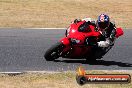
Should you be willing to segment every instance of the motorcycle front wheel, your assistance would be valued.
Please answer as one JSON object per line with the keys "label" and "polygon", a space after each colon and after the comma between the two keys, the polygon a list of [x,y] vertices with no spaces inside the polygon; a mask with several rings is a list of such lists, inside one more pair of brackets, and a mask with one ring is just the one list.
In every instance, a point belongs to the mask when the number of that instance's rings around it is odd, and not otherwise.
{"label": "motorcycle front wheel", "polygon": [[48,49],[44,55],[44,56],[47,62],[48,61],[53,61],[58,58],[59,58],[59,55],[60,53],[63,49],[63,44],[61,42],[57,42],[57,43]]}

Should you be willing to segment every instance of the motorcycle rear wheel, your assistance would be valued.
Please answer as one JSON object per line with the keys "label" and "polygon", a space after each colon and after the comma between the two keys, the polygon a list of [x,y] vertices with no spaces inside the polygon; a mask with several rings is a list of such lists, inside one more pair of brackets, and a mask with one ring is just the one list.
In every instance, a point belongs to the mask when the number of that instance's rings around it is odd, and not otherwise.
{"label": "motorcycle rear wheel", "polygon": [[93,57],[88,57],[90,58],[86,58],[86,62],[89,63],[95,63],[97,60],[97,58]]}
{"label": "motorcycle rear wheel", "polygon": [[48,61],[53,61],[58,58],[59,58],[59,54],[61,51],[63,47],[63,44],[61,42],[57,42],[57,43],[48,49],[44,55],[44,56],[47,62]]}

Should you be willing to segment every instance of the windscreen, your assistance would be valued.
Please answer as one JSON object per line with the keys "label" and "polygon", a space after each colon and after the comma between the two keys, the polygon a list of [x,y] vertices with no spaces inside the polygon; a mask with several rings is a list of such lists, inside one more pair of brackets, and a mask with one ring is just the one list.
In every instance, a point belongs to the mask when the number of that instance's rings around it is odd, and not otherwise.
{"label": "windscreen", "polygon": [[79,26],[78,31],[81,32],[91,32],[89,25],[89,23],[87,22],[85,22]]}

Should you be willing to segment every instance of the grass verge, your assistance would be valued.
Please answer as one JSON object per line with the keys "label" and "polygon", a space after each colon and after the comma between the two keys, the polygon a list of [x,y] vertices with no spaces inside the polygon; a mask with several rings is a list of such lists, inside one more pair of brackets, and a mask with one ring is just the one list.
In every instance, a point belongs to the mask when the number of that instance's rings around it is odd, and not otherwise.
{"label": "grass verge", "polygon": [[77,18],[92,17],[90,18],[96,19],[99,14],[101,13],[105,13],[110,15],[112,21],[113,19],[119,27],[120,26],[124,28],[132,28],[132,0],[89,0],[46,0],[0,0],[0,27],[17,27],[21,28],[28,27],[49,27],[58,28],[62,27],[64,28],[68,26],[70,22]]}
{"label": "grass verge", "polygon": [[[9,75],[5,74],[0,74],[0,87],[3,88],[130,88],[132,87],[132,83],[126,84],[86,84],[82,86],[81,86],[76,83],[75,76],[76,78],[76,73],[74,72],[70,72],[69,70],[69,72],[53,73],[26,73],[14,76]],[[96,71],[92,70],[94,71],[89,71],[86,73],[91,74],[91,73],[94,74],[111,74],[109,73],[117,74],[121,74],[125,73],[126,74],[130,74],[132,77],[132,72],[116,71]]]}

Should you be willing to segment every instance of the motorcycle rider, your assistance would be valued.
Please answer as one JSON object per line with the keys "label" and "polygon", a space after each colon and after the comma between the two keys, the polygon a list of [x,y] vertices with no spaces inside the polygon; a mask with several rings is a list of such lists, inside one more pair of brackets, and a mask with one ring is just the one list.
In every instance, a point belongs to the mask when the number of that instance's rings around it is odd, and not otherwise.
{"label": "motorcycle rider", "polygon": [[99,15],[96,25],[97,32],[98,30],[101,34],[101,38],[99,42],[97,42],[99,47],[107,47],[112,44],[113,44],[115,39],[116,30],[115,23],[114,25],[111,21],[110,23],[110,19],[109,16],[105,14],[100,14],[102,15]]}
{"label": "motorcycle rider", "polygon": [[[88,18],[82,19],[83,20],[84,20],[90,24],[94,26],[95,26],[95,31],[96,31],[100,32],[101,36],[98,42],[97,43],[97,47],[94,47],[93,51],[94,53],[94,55],[91,55],[95,58],[96,57],[97,58],[101,58],[104,54],[105,56],[105,53],[109,51],[112,47],[114,44],[115,39],[116,37],[115,38],[116,32],[116,28],[114,23],[110,22],[110,20],[109,16],[105,14],[101,14],[100,16],[99,14],[97,21],[96,22],[92,21]],[[80,20],[79,21],[77,20],[75,21],[74,19],[74,22],[79,22]]]}
{"label": "motorcycle rider", "polygon": [[102,14],[98,16],[98,19],[96,23],[96,31],[99,31],[101,35],[100,40],[101,41],[97,42],[98,48],[95,48],[98,50],[95,51],[95,55],[99,58],[100,58],[104,55],[111,49],[114,44],[116,37],[115,38],[116,32],[116,27],[114,23],[110,22],[110,20],[109,16],[105,14]]}

